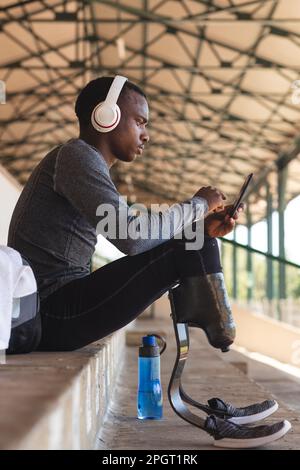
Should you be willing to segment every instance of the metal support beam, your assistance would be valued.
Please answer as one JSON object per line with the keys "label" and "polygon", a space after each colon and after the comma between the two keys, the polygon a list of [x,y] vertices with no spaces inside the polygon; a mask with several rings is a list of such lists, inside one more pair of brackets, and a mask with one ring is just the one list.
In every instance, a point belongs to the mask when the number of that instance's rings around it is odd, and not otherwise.
{"label": "metal support beam", "polygon": [[[267,250],[268,254],[273,254],[273,223],[272,219],[273,207],[273,201],[272,194],[270,190],[270,186],[268,181],[266,187],[267,192],[266,196],[267,202],[267,211],[266,215],[267,225]],[[274,275],[273,268],[273,263],[272,259],[268,258],[266,259],[267,265],[267,283],[266,287],[267,295],[268,300],[272,300],[274,296],[274,283],[273,279]]]}
{"label": "metal support beam", "polygon": [[[278,164],[278,200],[279,232],[278,234],[279,238],[279,255],[281,258],[285,258],[285,235],[284,214],[286,203],[285,196],[288,170],[287,166],[282,167]],[[280,263],[279,268],[279,299],[286,299],[286,271],[285,264]]]}
{"label": "metal support beam", "polygon": [[[213,18],[209,19],[185,18],[178,18],[180,19],[173,18],[172,21],[175,24],[194,24],[198,26],[202,25],[207,26],[205,25],[236,24],[251,24],[255,21],[256,24],[269,26],[288,23],[292,23],[296,25],[300,22],[300,18],[286,18],[266,19],[262,18],[248,19]],[[91,19],[82,19],[73,17],[73,13],[71,13],[69,17],[64,19],[59,16],[52,18],[33,18],[29,21],[34,24],[53,23],[53,21],[60,22],[66,22],[87,23],[91,22]],[[143,18],[139,19],[127,18],[117,19],[120,24],[140,25],[145,23],[150,24],[156,24],[158,20],[154,20]],[[97,18],[94,22],[104,24],[115,24],[117,20],[113,17],[111,18]],[[1,24],[5,24],[3,21]],[[284,35],[284,31],[282,35]]]}

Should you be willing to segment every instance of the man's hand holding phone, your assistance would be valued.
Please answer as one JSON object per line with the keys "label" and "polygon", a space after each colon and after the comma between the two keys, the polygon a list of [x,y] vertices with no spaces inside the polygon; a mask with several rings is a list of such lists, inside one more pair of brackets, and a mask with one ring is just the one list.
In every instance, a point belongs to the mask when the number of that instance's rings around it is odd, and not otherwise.
{"label": "man's hand holding phone", "polygon": [[234,206],[232,205],[225,206],[223,210],[216,212],[210,214],[205,218],[204,225],[205,234],[214,237],[222,237],[228,234],[234,229],[237,218],[238,219],[239,215],[244,209],[244,204],[240,202],[240,205],[236,211],[233,217],[230,215]]}
{"label": "man's hand holding phone", "polygon": [[217,237],[224,236],[232,231],[235,225],[235,222],[238,218],[240,212],[244,210],[244,205],[242,202],[253,176],[252,172],[246,178],[237,197],[232,205],[228,205],[224,207],[224,200],[227,200],[223,192],[211,186],[201,188],[195,195],[206,199],[209,209],[208,214],[205,219],[205,233],[212,237]]}

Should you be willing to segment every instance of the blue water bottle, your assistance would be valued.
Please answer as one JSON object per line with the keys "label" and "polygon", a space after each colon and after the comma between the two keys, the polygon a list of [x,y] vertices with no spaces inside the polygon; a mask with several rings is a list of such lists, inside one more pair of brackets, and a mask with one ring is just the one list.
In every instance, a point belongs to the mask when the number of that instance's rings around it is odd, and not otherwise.
{"label": "blue water bottle", "polygon": [[[147,335],[142,338],[142,345],[139,349],[138,372],[138,386],[137,407],[138,419],[161,419],[163,415],[163,399],[160,375],[160,356],[166,347],[166,343],[164,339],[158,335]],[[156,336],[164,343],[161,352],[156,340]]]}

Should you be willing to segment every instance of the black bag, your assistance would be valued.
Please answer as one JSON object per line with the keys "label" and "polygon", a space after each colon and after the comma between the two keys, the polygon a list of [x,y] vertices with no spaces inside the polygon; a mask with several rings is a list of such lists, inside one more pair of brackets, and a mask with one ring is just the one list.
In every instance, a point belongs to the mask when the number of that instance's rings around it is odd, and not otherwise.
{"label": "black bag", "polygon": [[[29,295],[16,300],[14,300],[16,309],[19,309],[19,316],[16,318],[12,318],[11,330],[11,334],[8,348],[6,351],[7,354],[19,354],[28,353],[36,349],[41,339],[41,320],[39,311],[40,305],[39,295],[37,291]],[[26,259],[22,258],[23,265],[29,265]]]}

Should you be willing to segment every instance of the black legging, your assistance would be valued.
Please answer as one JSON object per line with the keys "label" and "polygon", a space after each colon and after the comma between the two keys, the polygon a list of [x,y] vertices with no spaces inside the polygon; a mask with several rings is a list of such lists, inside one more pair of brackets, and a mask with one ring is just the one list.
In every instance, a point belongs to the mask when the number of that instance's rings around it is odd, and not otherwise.
{"label": "black legging", "polygon": [[[172,239],[148,251],[134,256],[127,256],[117,260],[97,270],[85,277],[73,281],[59,289],[48,297],[41,303],[42,337],[37,350],[74,350],[106,336],[123,327],[132,321],[150,305],[183,277],[203,274],[202,265],[198,250],[184,250],[184,240]],[[219,256],[212,260],[210,246],[214,239],[206,238],[201,252],[207,273],[221,271]]]}

